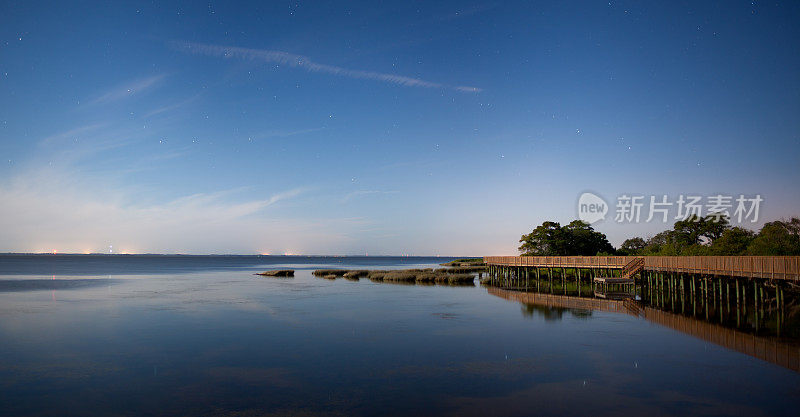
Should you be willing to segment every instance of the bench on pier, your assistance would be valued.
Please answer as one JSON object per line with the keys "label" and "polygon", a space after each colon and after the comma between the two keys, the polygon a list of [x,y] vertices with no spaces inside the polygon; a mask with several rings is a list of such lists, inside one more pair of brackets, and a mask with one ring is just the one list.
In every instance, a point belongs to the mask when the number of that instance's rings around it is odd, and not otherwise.
{"label": "bench on pier", "polygon": [[634,279],[630,278],[610,277],[595,277],[594,280],[595,283],[608,284],[634,284]]}
{"label": "bench on pier", "polygon": [[604,298],[615,299],[622,299],[621,294],[624,293],[628,293],[629,295],[635,284],[634,278],[630,277],[595,277],[593,280],[595,296],[601,297],[597,294],[606,294]]}

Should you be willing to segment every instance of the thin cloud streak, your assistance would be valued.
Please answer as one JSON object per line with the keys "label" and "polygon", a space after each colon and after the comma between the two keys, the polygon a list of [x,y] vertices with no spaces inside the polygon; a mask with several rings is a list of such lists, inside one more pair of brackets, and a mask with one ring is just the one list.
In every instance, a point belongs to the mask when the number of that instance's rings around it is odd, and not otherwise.
{"label": "thin cloud streak", "polygon": [[96,123],[71,129],[67,131],[53,134],[41,140],[39,144],[41,146],[48,146],[60,144],[66,140],[74,140],[83,137],[96,131],[101,128],[106,126],[106,124]]}
{"label": "thin cloud streak", "polygon": [[391,191],[369,190],[358,190],[349,193],[345,195],[341,201],[343,203],[345,203],[356,197],[362,196],[382,194],[396,194],[400,191]]}
{"label": "thin cloud streak", "polygon": [[200,97],[200,94],[197,94],[182,101],[160,107],[144,114],[143,117],[148,118],[167,112],[180,108],[196,100]]}
{"label": "thin cloud streak", "polygon": [[364,79],[378,81],[400,86],[445,89],[449,89],[462,92],[481,92],[481,88],[469,86],[453,86],[400,75],[360,70],[356,70],[330,65],[317,63],[308,57],[279,51],[255,49],[238,47],[213,45],[179,41],[169,43],[177,49],[192,54],[226,58],[231,58],[280,64],[303,69],[309,72],[317,72],[357,79]]}
{"label": "thin cloud streak", "polygon": [[166,77],[164,74],[159,75],[137,80],[121,85],[114,87],[103,94],[90,101],[88,104],[97,104],[114,102],[143,92],[153,87]]}

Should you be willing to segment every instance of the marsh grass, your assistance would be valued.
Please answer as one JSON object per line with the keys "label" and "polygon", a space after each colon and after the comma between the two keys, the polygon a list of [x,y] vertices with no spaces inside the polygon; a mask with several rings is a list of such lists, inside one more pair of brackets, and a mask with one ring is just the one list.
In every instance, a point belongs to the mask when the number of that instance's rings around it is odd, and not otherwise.
{"label": "marsh grass", "polygon": [[461,266],[485,266],[484,261],[483,263],[483,258],[460,258],[449,262],[440,264],[442,266],[454,267]]}
{"label": "marsh grass", "polygon": [[370,271],[366,270],[349,270],[342,275],[345,278],[353,278],[357,279],[359,278],[368,276],[368,275]]}
{"label": "marsh grass", "polygon": [[272,277],[294,277],[294,270],[270,270],[262,272],[254,274],[256,275]]}
{"label": "marsh grass", "polygon": [[417,272],[409,270],[410,271],[393,271],[386,273],[383,277],[383,281],[395,281],[412,282],[416,280]]}
{"label": "marsh grass", "polygon": [[440,268],[436,269],[436,272],[457,274],[462,273],[469,273],[484,272],[487,267],[485,266],[463,266],[461,267],[456,267]]}
{"label": "marsh grass", "polygon": [[447,274],[445,277],[447,284],[473,284],[475,278],[473,274]]}
{"label": "marsh grass", "polygon": [[415,281],[419,283],[435,283],[438,275],[434,272],[424,272],[416,275]]}
{"label": "marsh grass", "polygon": [[322,270],[317,270],[313,271],[312,275],[324,277],[327,275],[341,276],[348,272],[348,270],[338,269],[320,269]]}
{"label": "marsh grass", "polygon": [[436,269],[430,268],[415,269],[393,270],[318,270],[313,272],[313,275],[322,277],[328,279],[335,279],[341,277],[355,281],[361,278],[366,278],[374,282],[391,283],[395,284],[448,285],[474,285],[474,268],[440,268]]}
{"label": "marsh grass", "polygon": [[380,270],[372,270],[368,272],[367,278],[371,280],[378,282],[383,280],[383,277],[390,271]]}

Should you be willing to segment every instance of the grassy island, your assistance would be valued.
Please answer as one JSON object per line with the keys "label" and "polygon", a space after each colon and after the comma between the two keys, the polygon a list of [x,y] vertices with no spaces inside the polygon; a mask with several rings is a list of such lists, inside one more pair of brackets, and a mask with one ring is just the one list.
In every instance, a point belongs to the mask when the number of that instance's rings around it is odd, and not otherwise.
{"label": "grassy island", "polygon": [[367,278],[374,282],[401,283],[406,283],[462,285],[474,285],[475,273],[483,271],[483,267],[455,267],[453,268],[437,268],[389,270],[360,270],[326,269],[316,270],[311,273],[315,276],[330,279],[343,278],[353,280],[358,280],[361,278]]}

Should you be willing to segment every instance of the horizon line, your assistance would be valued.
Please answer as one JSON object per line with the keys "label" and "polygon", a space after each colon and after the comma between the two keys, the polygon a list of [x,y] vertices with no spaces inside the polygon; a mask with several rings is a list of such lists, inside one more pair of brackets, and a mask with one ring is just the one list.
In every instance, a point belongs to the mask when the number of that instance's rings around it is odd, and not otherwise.
{"label": "horizon line", "polygon": [[480,258],[485,255],[394,255],[380,254],[376,255],[360,254],[264,254],[252,253],[254,254],[220,253],[192,254],[188,253],[116,253],[94,252],[89,253],[71,252],[56,253],[50,252],[0,252],[0,256],[9,255],[48,255],[52,256],[69,255],[88,256],[93,255],[116,256],[138,256],[142,255],[155,256],[250,256],[273,257],[451,257],[474,258]]}

